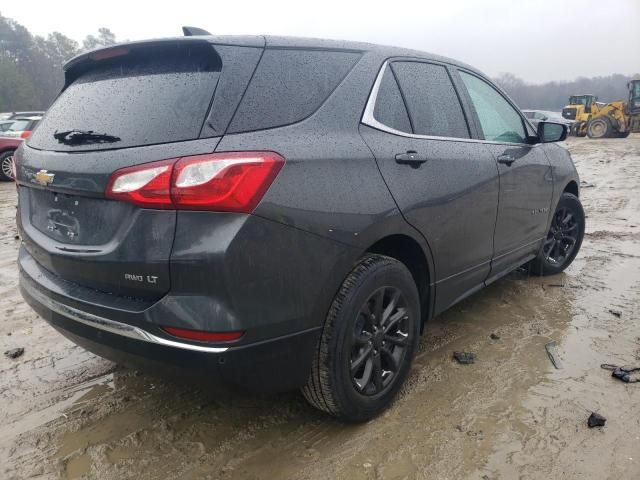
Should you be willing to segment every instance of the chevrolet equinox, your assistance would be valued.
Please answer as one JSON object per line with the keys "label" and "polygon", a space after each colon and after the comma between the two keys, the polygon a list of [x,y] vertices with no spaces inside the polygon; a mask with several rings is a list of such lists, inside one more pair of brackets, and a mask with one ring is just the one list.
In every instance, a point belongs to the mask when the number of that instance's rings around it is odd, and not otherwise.
{"label": "chevrolet equinox", "polygon": [[566,126],[541,121],[535,130],[514,103],[482,73],[460,62],[418,51],[351,42],[260,36],[222,37],[185,26],[185,37],[121,44],[83,54],[65,64],[65,86],[33,134],[14,156],[19,204],[17,219],[22,241],[19,257],[21,291],[26,301],[58,331],[86,349],[123,364],[149,368],[157,372],[189,372],[256,391],[299,389],[312,405],[345,421],[365,421],[387,408],[407,377],[423,325],[432,317],[522,265],[541,275],[563,272],[579,251],[585,226],[577,172],[567,151],[553,142],[565,140]]}

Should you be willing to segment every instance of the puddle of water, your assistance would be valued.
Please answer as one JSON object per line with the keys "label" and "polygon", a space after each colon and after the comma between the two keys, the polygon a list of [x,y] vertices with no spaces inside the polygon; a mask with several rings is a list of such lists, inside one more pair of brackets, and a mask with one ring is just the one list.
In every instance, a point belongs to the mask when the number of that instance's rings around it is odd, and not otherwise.
{"label": "puddle of water", "polygon": [[14,422],[7,426],[3,427],[3,440],[10,440],[25,432],[41,427],[61,417],[65,417],[68,411],[74,410],[84,405],[108,391],[113,390],[113,376],[110,374],[104,377],[99,377],[77,385],[65,390],[64,394],[52,404],[39,410],[33,411],[24,415]]}
{"label": "puddle of water", "polygon": [[81,454],[70,458],[66,463],[66,475],[67,479],[71,480],[80,478],[87,475],[90,471],[91,465],[91,460],[89,456],[85,454]]}

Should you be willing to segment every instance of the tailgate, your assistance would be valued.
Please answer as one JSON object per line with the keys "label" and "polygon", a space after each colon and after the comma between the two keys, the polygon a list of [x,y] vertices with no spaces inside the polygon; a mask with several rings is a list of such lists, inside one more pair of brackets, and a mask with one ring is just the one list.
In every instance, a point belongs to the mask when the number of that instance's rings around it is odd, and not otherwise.
{"label": "tailgate", "polygon": [[27,251],[46,269],[63,279],[108,293],[144,299],[158,299],[170,290],[169,264],[176,224],[176,210],[147,208],[105,198],[105,190],[112,174],[119,169],[152,162],[214,152],[223,131],[212,131],[214,124],[223,130],[237,102],[237,90],[242,91],[259,57],[260,49],[214,45],[202,40],[184,41],[169,40],[160,42],[138,43],[91,53],[72,63],[64,90],[48,111],[27,144],[18,150],[15,157],[19,199],[18,222]]}

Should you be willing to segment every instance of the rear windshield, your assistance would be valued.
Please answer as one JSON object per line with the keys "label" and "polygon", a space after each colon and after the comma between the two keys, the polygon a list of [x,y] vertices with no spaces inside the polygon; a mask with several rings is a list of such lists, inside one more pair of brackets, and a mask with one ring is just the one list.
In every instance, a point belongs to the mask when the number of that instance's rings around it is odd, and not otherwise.
{"label": "rear windshield", "polygon": [[[102,61],[78,77],[59,97],[49,110],[28,143],[31,147],[49,150],[88,150],[120,148],[188,140],[198,138],[217,83],[222,65],[220,59],[211,46],[205,44],[177,45],[170,47],[149,47],[131,52],[127,55]],[[90,131],[99,134],[105,134],[120,139],[104,143],[91,142],[68,145],[54,138],[55,132],[64,132],[73,130]]]}

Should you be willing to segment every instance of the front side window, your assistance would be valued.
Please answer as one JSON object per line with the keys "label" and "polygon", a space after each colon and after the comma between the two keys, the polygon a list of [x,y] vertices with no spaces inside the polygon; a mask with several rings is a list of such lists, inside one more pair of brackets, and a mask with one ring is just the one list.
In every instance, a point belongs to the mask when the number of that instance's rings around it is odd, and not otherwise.
{"label": "front side window", "polygon": [[461,77],[469,93],[479,119],[485,140],[510,143],[526,143],[527,137],[523,121],[519,114],[501,94],[488,83],[473,75],[460,71]]}

